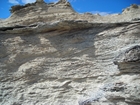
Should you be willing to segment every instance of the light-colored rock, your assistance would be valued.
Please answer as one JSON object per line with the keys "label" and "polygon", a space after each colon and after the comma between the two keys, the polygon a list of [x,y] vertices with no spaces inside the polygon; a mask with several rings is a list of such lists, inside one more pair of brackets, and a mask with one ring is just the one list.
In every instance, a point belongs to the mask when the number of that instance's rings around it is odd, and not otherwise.
{"label": "light-colored rock", "polygon": [[[95,16],[95,20],[91,14],[84,14],[80,15],[72,10],[74,9],[70,9],[71,12],[57,13],[50,13],[46,17],[47,11],[39,10],[40,6],[49,4],[40,3],[40,5],[36,5],[38,13],[43,14],[38,16],[40,16],[41,20],[32,20],[32,15],[37,13],[36,11],[25,11],[31,7],[24,8],[24,11],[28,13],[20,18],[14,13],[7,19],[2,21],[0,25],[0,89],[0,104],[3,105],[140,105],[140,68],[139,64],[140,52],[140,24],[139,20],[135,21],[131,21],[132,18],[127,20],[126,13],[123,14],[119,17],[124,17],[121,21],[119,20],[107,22],[115,16],[108,16],[104,17],[100,16]],[[63,3],[50,4],[60,7],[59,6],[65,7]],[[64,16],[64,21],[59,19]],[[134,18],[140,16],[137,13]],[[51,18],[53,14],[56,18]],[[13,20],[13,16],[17,21]],[[122,20],[126,18],[126,22]],[[36,14],[35,19],[38,19]],[[95,22],[99,20],[99,22]]]}

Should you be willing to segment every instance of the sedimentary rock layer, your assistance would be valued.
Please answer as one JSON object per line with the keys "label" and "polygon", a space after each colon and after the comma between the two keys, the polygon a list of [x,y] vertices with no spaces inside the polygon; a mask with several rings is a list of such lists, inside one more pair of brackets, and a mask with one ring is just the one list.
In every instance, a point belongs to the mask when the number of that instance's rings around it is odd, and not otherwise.
{"label": "sedimentary rock layer", "polygon": [[[68,17],[72,17],[71,19],[59,20],[62,15],[57,16],[49,22],[46,18],[48,15],[41,20],[32,20],[31,22],[27,21],[27,17],[23,20],[19,19],[15,24],[11,16],[10,19],[2,20],[0,27],[0,90],[0,104],[3,105],[73,105],[139,105],[140,103],[140,55],[140,23],[139,19],[135,20],[129,19],[125,21],[115,20],[118,21],[107,22],[106,18],[110,19],[113,16],[103,17],[99,16],[100,22],[93,22],[94,20],[91,15],[87,14],[88,19],[82,19],[85,15],[81,15],[83,17],[74,19],[77,13],[73,12],[69,13],[64,13],[63,16]],[[59,1],[59,6],[65,5]],[[139,14],[132,18],[138,18],[137,17]],[[43,2],[43,5],[48,5]],[[123,12],[126,14],[127,10]],[[28,8],[24,8],[25,11]]]}

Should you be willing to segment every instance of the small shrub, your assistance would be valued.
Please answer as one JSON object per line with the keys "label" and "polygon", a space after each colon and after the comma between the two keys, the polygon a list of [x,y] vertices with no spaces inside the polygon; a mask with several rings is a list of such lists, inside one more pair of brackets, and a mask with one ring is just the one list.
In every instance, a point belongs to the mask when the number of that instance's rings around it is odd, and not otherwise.
{"label": "small shrub", "polygon": [[94,15],[92,13],[88,12],[84,13],[87,15]]}
{"label": "small shrub", "polygon": [[25,7],[21,5],[14,5],[16,6],[12,6],[10,10],[11,14],[12,13]]}
{"label": "small shrub", "polygon": [[129,9],[131,8],[126,8],[127,11],[131,10]]}
{"label": "small shrub", "polygon": [[12,13],[19,10],[30,6],[34,6],[36,4],[34,3],[27,3],[29,4],[21,5],[16,5],[11,7],[10,12]]}
{"label": "small shrub", "polygon": [[132,4],[131,7],[137,9],[139,8],[139,6],[135,4]]}

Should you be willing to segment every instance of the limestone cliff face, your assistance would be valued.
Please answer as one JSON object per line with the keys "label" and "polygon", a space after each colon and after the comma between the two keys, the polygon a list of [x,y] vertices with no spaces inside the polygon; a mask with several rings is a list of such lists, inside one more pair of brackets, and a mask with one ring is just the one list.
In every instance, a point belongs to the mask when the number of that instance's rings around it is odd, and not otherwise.
{"label": "limestone cliff face", "polygon": [[[34,4],[35,9],[31,9],[31,11],[25,11],[33,7],[32,5],[15,12],[7,19],[1,21],[0,28],[0,94],[0,104],[3,105],[139,105],[140,103],[140,29],[140,22],[138,18],[140,14],[138,13],[139,7],[134,10],[137,13],[131,17],[130,12],[125,10],[122,14],[102,17],[102,16],[87,14],[79,14],[74,11],[68,2],[59,2],[55,4],[48,4],[44,2]],[[55,7],[68,8],[64,13],[56,10]],[[54,8],[49,6],[51,12],[45,11],[48,5],[54,5]],[[24,11],[27,13],[23,14],[18,11]],[[57,11],[55,14],[52,10]],[[14,16],[15,20],[12,20]],[[127,15],[129,18],[125,17]],[[116,17],[116,19],[111,18]],[[16,15],[20,13],[20,15]]]}

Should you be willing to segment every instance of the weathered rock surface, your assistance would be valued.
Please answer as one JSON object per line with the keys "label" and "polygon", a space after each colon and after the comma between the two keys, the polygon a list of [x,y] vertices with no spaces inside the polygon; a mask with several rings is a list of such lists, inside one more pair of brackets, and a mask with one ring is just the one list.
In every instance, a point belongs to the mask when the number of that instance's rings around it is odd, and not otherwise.
{"label": "weathered rock surface", "polygon": [[[136,9],[134,5],[127,10],[124,10],[122,14],[103,17],[89,14],[82,14],[80,15],[74,11],[68,2],[59,2],[55,4],[48,4],[44,2],[34,4],[15,12],[7,19],[1,21],[0,28],[0,94],[0,105],[73,105],[140,105],[140,29],[140,22],[138,18],[140,15],[138,5]],[[53,13],[45,11],[46,6],[55,5],[49,9],[57,12]],[[61,7],[62,12],[55,10]],[[22,15],[21,10],[26,13]],[[30,8],[35,8],[28,11],[26,11]],[[116,16],[116,20],[112,18]],[[66,7],[68,10],[64,11]],[[130,11],[133,11],[132,15]],[[40,12],[40,15],[36,14]],[[38,16],[40,16],[40,20]]]}

